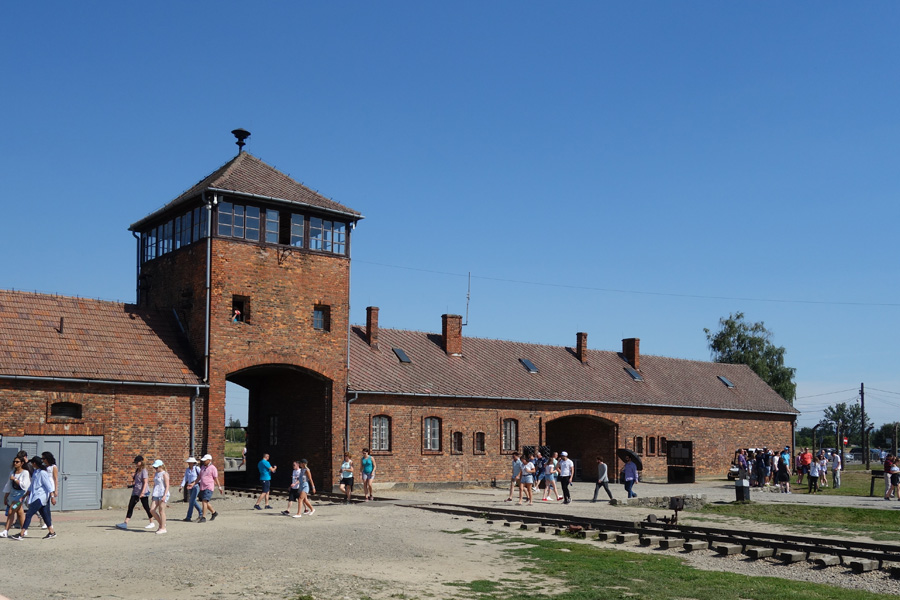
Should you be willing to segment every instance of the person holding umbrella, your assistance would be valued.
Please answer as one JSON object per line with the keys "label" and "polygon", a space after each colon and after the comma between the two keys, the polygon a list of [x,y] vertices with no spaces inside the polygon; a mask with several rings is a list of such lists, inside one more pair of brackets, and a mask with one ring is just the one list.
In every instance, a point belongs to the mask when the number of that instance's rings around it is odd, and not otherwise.
{"label": "person holding umbrella", "polygon": [[631,460],[631,456],[626,454],[624,460],[625,462],[623,470],[624,476],[624,487],[627,494],[627,498],[633,498],[638,496],[633,490],[633,486],[637,483],[638,477],[636,464]]}

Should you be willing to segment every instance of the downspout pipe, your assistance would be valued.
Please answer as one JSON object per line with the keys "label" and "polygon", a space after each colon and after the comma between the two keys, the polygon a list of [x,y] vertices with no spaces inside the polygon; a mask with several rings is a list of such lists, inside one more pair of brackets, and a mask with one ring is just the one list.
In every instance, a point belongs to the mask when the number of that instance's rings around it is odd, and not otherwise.
{"label": "downspout pipe", "polygon": [[196,456],[195,451],[195,438],[196,416],[196,401],[200,396],[200,387],[196,386],[194,394],[190,401],[190,411],[189,452],[189,456],[194,457]]}
{"label": "downspout pipe", "polygon": [[140,235],[136,232],[132,230],[132,236],[137,240],[136,265],[136,303],[139,307],[141,303],[140,284],[141,258],[141,240]]}
{"label": "downspout pipe", "polygon": [[212,242],[211,238],[213,211],[213,206],[216,202],[215,195],[211,201],[207,200],[207,194],[205,190],[202,195],[202,201],[206,205],[207,215],[207,230],[206,234],[207,240],[205,285],[206,299],[206,303],[204,353],[204,374],[203,379],[204,383],[209,383],[210,369],[210,330],[211,308],[211,246]]}
{"label": "downspout pipe", "polygon": [[350,417],[350,404],[358,399],[358,393],[354,393],[352,399],[348,394],[347,396],[345,416],[345,424],[344,447],[344,453],[349,452],[349,439]]}

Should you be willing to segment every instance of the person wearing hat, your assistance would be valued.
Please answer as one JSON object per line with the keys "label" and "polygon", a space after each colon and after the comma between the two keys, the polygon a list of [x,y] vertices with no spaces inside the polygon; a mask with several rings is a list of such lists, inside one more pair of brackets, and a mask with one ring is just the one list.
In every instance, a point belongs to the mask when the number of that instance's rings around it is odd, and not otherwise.
{"label": "person wearing hat", "polygon": [[183,521],[191,523],[194,510],[196,506],[197,513],[202,516],[202,508],[197,500],[199,493],[198,481],[200,470],[198,466],[198,461],[192,456],[185,460],[187,466],[185,470],[184,476],[179,488],[179,491],[186,489],[188,493],[187,501],[189,506],[187,514]]}
{"label": "person wearing hat", "polygon": [[150,510],[148,495],[148,476],[146,468],[144,466],[144,458],[141,454],[134,458],[135,471],[133,475],[132,486],[132,494],[129,504],[124,522],[117,524],[116,527],[120,529],[127,529],[135,507],[138,501],[140,501],[150,521],[145,529],[153,529],[155,526],[153,522],[153,516]]}
{"label": "person wearing hat", "polygon": [[169,496],[169,487],[170,483],[169,476],[162,460],[158,459],[151,465],[155,470],[151,507],[151,512],[157,520],[159,524],[159,528],[155,534],[167,534],[165,509]]}
{"label": "person wearing hat", "polygon": [[571,503],[571,497],[569,488],[575,469],[573,461],[569,459],[567,451],[563,451],[561,454],[561,459],[557,466],[559,474],[559,481],[561,485],[565,504]]}
{"label": "person wearing hat", "polygon": [[202,464],[198,478],[199,484],[199,499],[202,505],[201,516],[197,523],[205,523],[207,519],[205,516],[207,509],[211,514],[210,521],[214,520],[219,515],[209,503],[216,486],[222,492],[224,491],[219,479],[217,468],[212,463],[212,456],[206,453],[201,459]]}

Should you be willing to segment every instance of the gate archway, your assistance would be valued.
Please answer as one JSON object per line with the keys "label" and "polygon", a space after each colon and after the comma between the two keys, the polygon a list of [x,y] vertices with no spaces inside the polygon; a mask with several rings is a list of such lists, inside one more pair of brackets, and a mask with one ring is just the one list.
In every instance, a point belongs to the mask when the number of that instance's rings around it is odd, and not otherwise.
{"label": "gate archway", "polygon": [[609,469],[610,481],[615,481],[616,465],[616,454],[617,424],[606,419],[589,415],[571,415],[552,420],[546,423],[546,445],[554,452],[567,451],[576,466],[575,480],[594,480],[597,473],[596,456],[602,456]]}
{"label": "gate archway", "polygon": [[332,381],[320,374],[292,365],[264,365],[247,368],[229,375],[226,379],[248,389],[247,458],[247,483],[253,486],[258,480],[257,464],[264,453],[270,453],[270,463],[278,467],[272,478],[273,486],[286,487],[290,484],[293,461],[307,458],[315,482],[319,483],[330,470]]}

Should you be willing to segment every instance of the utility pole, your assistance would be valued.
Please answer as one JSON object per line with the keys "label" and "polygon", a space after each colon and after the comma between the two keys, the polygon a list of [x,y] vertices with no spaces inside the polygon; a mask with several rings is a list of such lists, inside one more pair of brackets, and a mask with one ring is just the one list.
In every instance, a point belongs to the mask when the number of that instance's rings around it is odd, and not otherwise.
{"label": "utility pole", "polygon": [[864,383],[861,383],[860,388],[861,416],[861,420],[860,429],[862,438],[861,442],[866,462],[866,470],[870,470],[870,455],[868,447],[868,441],[866,427],[866,420],[864,398]]}

